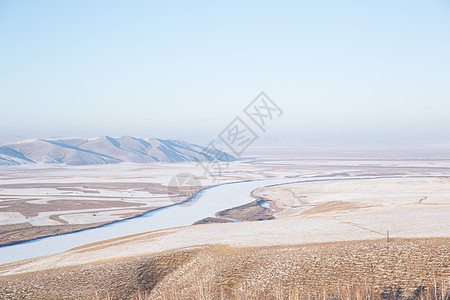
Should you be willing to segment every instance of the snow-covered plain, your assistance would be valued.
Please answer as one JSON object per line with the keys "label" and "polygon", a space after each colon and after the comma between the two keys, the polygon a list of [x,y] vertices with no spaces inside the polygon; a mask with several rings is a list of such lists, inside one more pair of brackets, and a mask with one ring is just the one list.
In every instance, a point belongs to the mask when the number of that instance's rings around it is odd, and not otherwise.
{"label": "snow-covered plain", "polygon": [[[327,211],[316,214],[300,215],[292,217],[259,222],[246,222],[189,226],[150,232],[84,246],[58,254],[6,265],[0,268],[0,275],[6,275],[95,262],[153,253],[180,248],[196,247],[201,245],[222,244],[239,247],[269,246],[278,245],[293,245],[324,242],[381,239],[386,239],[388,230],[390,238],[407,238],[450,237],[450,207],[448,202],[441,201],[440,205],[412,204],[407,203],[339,211]],[[218,199],[219,195],[214,195],[214,189],[221,195],[228,196],[222,188],[234,189],[234,187],[248,185],[249,183],[222,185],[211,190],[213,198],[205,197],[198,202],[204,209],[207,205],[201,201]],[[324,181],[296,183],[296,186],[316,184],[355,183],[367,179],[348,179],[342,180],[325,178]],[[396,181],[407,181],[411,178],[392,178]],[[425,177],[424,181],[433,184],[437,183]],[[421,178],[415,178],[415,185],[419,182]],[[409,195],[409,190],[399,191]],[[265,183],[273,183],[277,180],[271,180]],[[314,180],[323,180],[318,177]],[[252,188],[256,186],[246,186]],[[5,256],[6,252],[1,254]]]}
{"label": "snow-covered plain", "polygon": [[[145,165],[126,164],[89,167],[56,167],[8,168],[8,172],[0,172],[1,183],[0,194],[13,189],[12,185],[26,185],[33,189],[32,183],[44,183],[78,184],[82,187],[85,182],[104,183],[119,182],[132,184],[147,182],[166,185],[174,175],[185,172],[192,173],[199,177],[203,187],[241,181],[274,178],[294,182],[308,177],[313,181],[325,176],[328,181],[302,183],[269,187],[254,191],[255,196],[269,197],[270,208],[276,209],[276,219],[271,221],[197,225],[146,233],[133,237],[124,237],[113,243],[103,242],[96,246],[85,246],[89,251],[70,250],[56,255],[4,266],[2,272],[6,274],[91,262],[98,260],[117,258],[206,244],[228,244],[234,246],[254,246],[296,244],[318,242],[384,238],[388,229],[392,237],[450,237],[450,226],[447,196],[450,165],[448,160],[437,161],[417,160],[391,161],[369,160],[329,161],[325,159],[311,160],[283,160],[273,161],[263,159],[250,162],[233,162],[228,169],[215,179],[206,176],[196,164],[159,164]],[[134,188],[122,190],[103,188],[94,193],[87,191],[76,195],[88,200],[106,195],[119,198],[127,194],[135,193],[135,199],[128,197],[123,199],[132,202],[143,201],[141,191]],[[70,222],[88,222],[90,217],[86,211],[69,211],[61,217]],[[128,213],[136,207],[123,207],[98,210],[98,217],[107,218],[115,214]],[[230,205],[237,205],[254,200],[249,197],[249,188],[246,198],[236,202],[236,197],[230,194],[227,199],[231,199]],[[164,194],[153,193],[149,198],[148,203],[163,201]],[[3,220],[17,221],[17,215],[5,212]],[[209,214],[197,214],[196,217],[213,216],[215,209],[225,208],[221,206],[210,210]],[[160,221],[169,227],[188,224],[165,224],[171,218],[167,216]],[[24,196],[43,197],[47,195],[28,193],[21,190]],[[330,202],[345,203],[343,207],[327,206]],[[361,176],[380,176],[385,178],[373,179],[361,179]],[[41,212],[43,221],[54,212]],[[269,180],[260,186],[271,185],[279,182]],[[8,197],[22,197],[9,191]],[[208,204],[204,204],[199,211],[205,212]],[[51,196],[65,196],[69,194],[56,194]],[[258,195],[261,190],[266,192]]]}
{"label": "snow-covered plain", "polygon": [[[143,211],[171,205],[175,202],[186,200],[186,196],[174,197],[169,197],[167,187],[173,177],[181,173],[190,173],[198,177],[201,185],[198,189],[209,186],[238,181],[262,179],[273,173],[267,169],[257,170],[252,165],[240,162],[232,162],[229,171],[215,177],[205,177],[204,170],[196,163],[180,163],[176,164],[162,163],[142,165],[136,164],[101,165],[91,166],[25,166],[0,168],[0,225],[14,224],[27,222],[33,225],[62,225],[50,216],[57,216],[70,224],[84,224],[120,220],[130,213],[142,213]],[[43,211],[37,210],[34,215],[26,215],[14,210],[16,201],[34,205],[33,210],[48,204]],[[55,203],[55,201],[86,203],[86,207],[78,209],[66,209],[63,203]],[[93,201],[97,202],[103,201],[107,207],[111,201],[118,201],[124,205],[115,208],[112,202],[109,208],[91,206]]]}
{"label": "snow-covered plain", "polygon": [[341,180],[322,182],[315,182],[281,185],[260,188],[253,192],[255,196],[271,199],[272,206],[279,208],[275,216],[280,218],[295,215],[314,213],[314,214],[336,212],[344,213],[351,212],[370,211],[381,207],[393,210],[415,207],[419,210],[434,206],[439,207],[450,214],[450,179],[446,177],[418,177],[394,178],[384,178],[360,180]]}

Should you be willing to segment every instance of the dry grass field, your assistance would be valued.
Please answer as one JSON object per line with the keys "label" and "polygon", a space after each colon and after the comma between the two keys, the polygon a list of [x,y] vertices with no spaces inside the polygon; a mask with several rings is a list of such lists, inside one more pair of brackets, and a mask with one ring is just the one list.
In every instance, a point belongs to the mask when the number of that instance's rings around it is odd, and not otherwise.
{"label": "dry grass field", "polygon": [[370,299],[398,299],[416,297],[415,299],[445,299],[450,296],[450,238],[432,239],[404,239],[324,243],[293,246],[259,247],[231,247],[223,245],[196,247],[130,258],[102,261],[94,263],[0,277],[0,298],[5,299]]}

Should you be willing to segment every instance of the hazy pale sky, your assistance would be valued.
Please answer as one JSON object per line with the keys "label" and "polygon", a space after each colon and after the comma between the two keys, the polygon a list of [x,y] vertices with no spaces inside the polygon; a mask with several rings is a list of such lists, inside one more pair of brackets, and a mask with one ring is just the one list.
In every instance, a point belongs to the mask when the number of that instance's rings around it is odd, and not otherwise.
{"label": "hazy pale sky", "polygon": [[53,136],[80,136],[121,135],[174,137],[196,135],[216,135],[231,122],[260,91],[265,91],[284,111],[283,116],[269,125],[268,136],[327,136],[413,138],[450,138],[450,2],[442,0],[312,1],[127,1],[0,1],[0,135]]}

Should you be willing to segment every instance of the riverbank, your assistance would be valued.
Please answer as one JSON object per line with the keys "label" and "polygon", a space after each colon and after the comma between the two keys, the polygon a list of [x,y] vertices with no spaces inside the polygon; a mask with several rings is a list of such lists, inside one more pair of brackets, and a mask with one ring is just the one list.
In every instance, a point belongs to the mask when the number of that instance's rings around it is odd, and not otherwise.
{"label": "riverbank", "polygon": [[[237,247],[250,247],[292,245],[319,242],[351,241],[358,240],[373,240],[387,237],[387,231],[390,238],[415,238],[450,237],[450,220],[448,216],[450,206],[444,202],[440,203],[424,201],[417,197],[412,197],[416,203],[404,202],[400,196],[398,204],[390,203],[391,199],[385,197],[386,201],[385,205],[362,207],[347,206],[330,209],[321,209],[329,206],[316,203],[317,208],[314,212],[304,213],[287,218],[281,218],[259,222],[238,222],[177,227],[177,225],[188,220],[198,220],[200,215],[207,216],[219,211],[219,207],[237,205],[232,203],[223,203],[222,199],[229,199],[229,194],[242,195],[247,194],[248,198],[235,197],[237,202],[252,199],[247,193],[252,190],[269,182],[248,182],[221,186],[206,190],[204,194],[189,207],[174,206],[175,211],[161,210],[165,213],[152,215],[148,218],[135,218],[136,223],[126,224],[131,231],[124,231],[118,228],[105,228],[107,232],[86,231],[76,237],[70,236],[70,239],[47,240],[38,244],[28,244],[23,247],[0,249],[1,257],[7,258],[11,255],[17,259],[17,254],[49,255],[48,250],[52,248],[57,254],[9,264],[0,265],[0,274],[9,275],[21,273],[25,271],[30,272],[51,268],[93,263],[107,259],[117,259],[179,249],[208,245],[217,245],[224,244]],[[345,184],[345,182],[328,179],[321,184],[331,186]],[[354,182],[376,182],[387,178],[350,180],[350,185]],[[393,178],[394,181],[418,180],[418,178]],[[317,185],[318,181],[295,184]],[[129,236],[124,233],[137,231],[143,232]],[[422,178],[426,181],[442,180],[439,178]],[[198,215],[186,214],[185,208]],[[168,228],[152,231],[145,229],[158,228]],[[429,201],[436,200],[430,193]],[[67,248],[58,251],[62,244]],[[114,240],[104,240],[109,236]],[[142,223],[149,227],[141,228]],[[200,211],[208,207],[208,211]]]}
{"label": "riverbank", "polygon": [[293,179],[271,179],[266,181],[256,180],[248,180],[237,182],[229,182],[210,187],[204,188],[195,195],[183,203],[175,203],[170,206],[153,210],[140,217],[135,218],[113,223],[95,228],[73,233],[44,238],[10,246],[0,247],[0,251],[1,263],[5,263],[45,255],[53,254],[64,251],[87,244],[109,239],[155,230],[191,225],[197,221],[209,216],[213,216],[216,212],[242,205],[252,201],[252,198],[249,196],[250,192],[256,188],[275,182],[288,182]]}
{"label": "riverbank", "polygon": [[129,217],[125,217],[119,220],[114,221],[89,224],[72,224],[58,225],[34,226],[29,223],[22,223],[7,225],[0,225],[0,248],[3,247],[29,242],[44,238],[79,232],[91,229],[98,228],[144,216],[148,213],[153,212],[173,206],[187,203],[197,196],[198,193],[207,188],[212,187],[210,186],[195,190],[182,201],[165,206],[148,209],[142,209],[142,213],[131,213]]}
{"label": "riverbank", "polygon": [[[148,165],[130,164],[87,166],[25,166],[5,168],[0,168],[0,246],[12,245],[37,239],[93,229],[140,217],[157,209],[170,207],[174,204],[188,201],[204,188],[226,183],[266,178],[265,172],[254,172],[254,166],[241,162],[233,162],[233,172],[212,178],[206,178],[196,163],[165,164],[161,163]],[[173,176],[180,173],[192,174],[201,180],[201,187],[181,186],[171,190],[167,186]]]}

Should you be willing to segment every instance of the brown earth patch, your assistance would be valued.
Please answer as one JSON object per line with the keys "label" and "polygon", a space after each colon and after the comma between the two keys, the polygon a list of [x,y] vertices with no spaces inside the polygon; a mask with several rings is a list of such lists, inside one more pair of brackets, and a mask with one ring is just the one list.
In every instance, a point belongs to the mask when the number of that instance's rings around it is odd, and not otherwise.
{"label": "brown earth patch", "polygon": [[52,215],[48,217],[50,218],[48,219],[54,220],[62,224],[70,224],[65,220],[60,218],[60,215]]}
{"label": "brown earth patch", "polygon": [[136,190],[147,191],[151,193],[158,194],[167,194],[168,187],[159,183],[131,182],[85,182],[83,183],[38,183],[4,184],[0,184],[0,188],[9,189],[19,189],[50,188],[54,188],[59,190],[68,191],[79,191],[84,189],[88,190],[92,190],[95,192],[96,189],[121,190],[136,189]]}
{"label": "brown earth patch", "polygon": [[73,199],[69,200],[48,200],[46,203],[40,204],[26,202],[30,200],[23,200],[5,201],[1,202],[0,212],[18,212],[27,217],[32,217],[38,215],[39,212],[64,211],[71,210],[94,209],[129,207],[138,207],[144,205],[143,203],[136,203],[117,200],[118,201],[104,200],[78,200]]}
{"label": "brown earth patch", "polygon": [[267,208],[261,206],[258,201],[253,201],[253,202],[236,207],[218,212],[216,213],[216,217],[223,218],[231,219],[241,221],[254,221],[269,220],[274,219],[274,212]]}
{"label": "brown earth patch", "polygon": [[52,236],[81,230],[101,226],[108,223],[103,221],[102,223],[86,224],[88,225],[80,224],[54,225],[48,226],[34,226],[29,223],[24,223],[5,225],[0,225],[0,246],[10,245],[13,244],[43,237]]}
{"label": "brown earth patch", "polygon": [[227,219],[211,217],[207,217],[207,218],[202,219],[192,224],[195,225],[204,224],[213,223],[232,223],[232,221]]}
{"label": "brown earth patch", "polygon": [[370,207],[356,203],[347,202],[341,201],[329,201],[331,202],[327,202],[319,204],[308,210],[300,214],[303,215],[309,215],[321,213],[325,213],[339,211],[355,209],[367,207]]}

